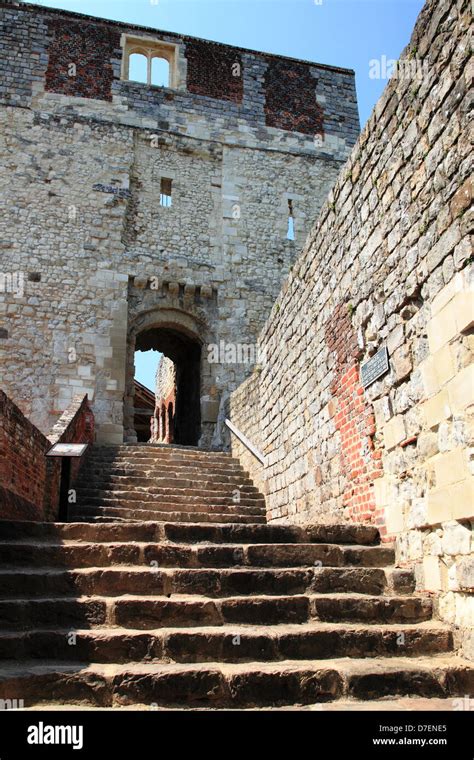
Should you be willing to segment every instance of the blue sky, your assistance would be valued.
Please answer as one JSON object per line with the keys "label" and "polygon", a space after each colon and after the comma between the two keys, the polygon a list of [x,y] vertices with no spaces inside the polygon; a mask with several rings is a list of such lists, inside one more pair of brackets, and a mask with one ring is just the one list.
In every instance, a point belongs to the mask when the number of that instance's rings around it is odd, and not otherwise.
{"label": "blue sky", "polygon": [[[386,83],[369,77],[369,60],[383,57],[396,59],[409,41],[414,24],[423,4],[423,0],[321,0],[264,0],[42,0],[39,4],[195,36],[243,47],[354,69],[356,73],[356,81],[361,127],[365,124]],[[146,354],[137,353],[137,378],[149,387],[153,387],[157,353],[152,360]]]}

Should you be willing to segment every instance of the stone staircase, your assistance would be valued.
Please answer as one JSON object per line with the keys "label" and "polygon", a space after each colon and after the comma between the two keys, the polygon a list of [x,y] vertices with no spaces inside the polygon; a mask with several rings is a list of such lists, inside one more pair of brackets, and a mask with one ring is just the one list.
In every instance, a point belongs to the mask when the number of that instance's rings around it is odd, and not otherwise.
{"label": "stone staircase", "polygon": [[137,445],[96,446],[92,448],[77,485],[77,502],[70,515],[70,519],[110,521],[129,520],[144,520],[180,522],[244,523],[265,523],[265,501],[237,460],[222,452],[211,452],[187,447],[141,444]]}
{"label": "stone staircase", "polygon": [[379,544],[377,530],[366,526],[315,526],[306,528],[249,523],[131,522],[99,522],[61,524],[0,521],[0,699],[23,699],[26,707],[64,704],[98,707],[138,706],[152,708],[279,708],[337,702],[344,704],[391,697],[448,698],[473,692],[474,668],[454,655],[451,630],[433,619],[431,599],[415,595],[412,573],[393,568],[393,548]]}

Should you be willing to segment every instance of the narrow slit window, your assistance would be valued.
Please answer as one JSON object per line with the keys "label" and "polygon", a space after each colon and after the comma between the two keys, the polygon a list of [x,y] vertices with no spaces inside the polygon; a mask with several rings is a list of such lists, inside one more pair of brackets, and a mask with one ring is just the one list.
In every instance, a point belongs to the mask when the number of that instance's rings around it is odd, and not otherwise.
{"label": "narrow slit window", "polygon": [[162,177],[160,184],[160,205],[164,207],[170,207],[172,204],[172,179]]}
{"label": "narrow slit window", "polygon": [[295,237],[294,224],[293,207],[293,203],[291,199],[288,199],[288,220],[287,235],[287,239],[294,241]]}

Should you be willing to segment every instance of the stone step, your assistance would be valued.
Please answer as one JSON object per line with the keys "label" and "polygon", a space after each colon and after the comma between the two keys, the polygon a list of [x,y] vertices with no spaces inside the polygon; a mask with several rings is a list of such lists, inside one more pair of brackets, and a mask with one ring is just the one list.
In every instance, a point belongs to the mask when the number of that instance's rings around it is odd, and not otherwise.
{"label": "stone step", "polygon": [[252,524],[259,523],[266,523],[266,518],[263,512],[250,507],[248,514],[222,507],[216,512],[207,507],[205,511],[199,510],[176,510],[176,505],[173,505],[174,509],[167,509],[166,504],[164,510],[147,508],[143,509],[130,509],[123,507],[119,507],[92,505],[76,505],[75,509],[70,509],[70,521],[76,520],[103,519],[113,522],[120,520],[124,522],[134,521],[141,522],[151,520],[157,522],[181,522],[196,523],[196,521],[207,523],[248,523]]}
{"label": "stone step", "polygon": [[[299,712],[303,711],[334,712],[365,712],[370,711],[397,712],[443,712],[462,709],[462,705],[467,704],[466,696],[457,698],[449,697],[433,697],[403,696],[393,698],[389,697],[375,698],[370,700],[348,699],[344,698],[327,702],[310,703],[304,704],[271,706],[272,712]],[[135,703],[127,705],[100,707],[90,705],[81,705],[81,711],[112,712],[117,709],[124,711],[142,711],[175,712],[227,712],[233,709],[228,707],[208,707],[179,705],[170,707],[156,704],[152,706],[145,704]],[[71,708],[59,702],[48,702],[21,708],[25,711],[48,711],[61,712],[70,710]],[[260,706],[238,707],[239,712],[254,712],[267,708]]]}
{"label": "stone step", "polygon": [[452,656],[437,655],[429,657],[407,658],[403,657],[319,660],[286,662],[223,664],[215,662],[202,664],[124,664],[104,665],[76,662],[52,663],[37,661],[3,661],[0,670],[0,699],[23,699],[26,707],[36,703],[56,702],[102,706],[138,704],[197,707],[248,707],[308,704],[344,698],[377,699],[388,696],[408,696],[444,698],[469,694],[474,691],[474,669],[471,663]]}
{"label": "stone step", "polygon": [[309,594],[288,596],[266,596],[210,598],[196,595],[150,596],[106,597],[102,596],[71,598],[58,597],[44,598],[11,599],[0,601],[0,618],[3,629],[19,629],[69,627],[93,627],[108,624],[139,630],[171,627],[214,626],[228,624],[275,625],[308,622],[312,619],[329,622],[392,623],[418,623],[430,620],[432,616],[432,600],[427,597],[405,596],[389,596],[385,597],[356,594]]}
{"label": "stone step", "polygon": [[155,542],[166,541],[195,544],[200,542],[249,544],[262,543],[325,543],[374,545],[379,543],[379,533],[376,527],[360,524],[351,524],[303,526],[290,526],[282,524],[257,524],[243,525],[235,523],[224,525],[211,525],[200,523],[186,524],[154,521],[107,524],[57,523],[43,522],[0,520],[0,540],[23,541],[30,538],[46,541],[74,540],[92,542]]}
{"label": "stone step", "polygon": [[[72,513],[77,511],[84,515],[90,510],[99,514],[103,512],[109,516],[116,515],[123,518],[130,514],[133,519],[154,520],[155,513],[163,514],[184,513],[194,514],[194,521],[200,521],[202,517],[206,520],[207,518],[217,514],[231,516],[235,516],[237,522],[240,517],[251,516],[265,516],[265,509],[259,505],[206,504],[198,503],[183,504],[164,501],[153,502],[112,499],[90,498],[69,507]],[[172,516],[167,521],[173,521]]]}
{"label": "stone step", "polygon": [[162,455],[151,450],[135,452],[133,454],[129,454],[122,452],[105,452],[90,450],[85,461],[93,465],[97,462],[112,464],[116,462],[124,463],[127,466],[134,466],[141,462],[149,463],[151,467],[155,466],[172,467],[187,467],[195,469],[208,470],[223,468],[227,468],[243,472],[244,468],[239,460],[226,455],[221,458],[217,457],[191,457],[186,454]]}
{"label": "stone step", "polygon": [[239,625],[184,629],[164,628],[148,631],[116,628],[77,629],[73,632],[69,629],[18,631],[0,631],[0,660],[51,659],[112,663],[139,662],[228,662],[327,659],[337,657],[410,657],[451,652],[453,647],[452,634],[448,627],[432,621],[423,624],[385,625],[370,626],[359,624],[310,622],[295,624],[283,624],[277,627],[261,625],[257,627]]}
{"label": "stone step", "polygon": [[140,463],[147,463],[152,467],[157,466],[198,468],[202,470],[224,469],[235,470],[241,472],[245,471],[239,461],[230,457],[217,458],[213,457],[190,457],[186,454],[164,455],[151,451],[141,451],[130,454],[122,452],[113,452],[109,453],[90,451],[87,456],[86,463],[94,464],[99,462],[108,464],[108,465],[119,462],[130,466],[134,466]]}
{"label": "stone step", "polygon": [[86,463],[78,478],[84,477],[86,481],[90,473],[93,478],[99,478],[105,475],[153,478],[159,477],[172,479],[179,478],[193,480],[197,482],[209,480],[225,483],[244,482],[251,485],[252,481],[247,473],[240,468],[208,467],[210,468],[199,467],[162,465],[150,463],[141,463],[116,462],[97,461],[93,460]]}
{"label": "stone step", "polygon": [[139,443],[141,444],[95,444],[90,448],[90,452],[106,454],[120,453],[129,456],[139,453],[152,453],[158,456],[182,456],[190,459],[194,458],[218,460],[223,459],[237,461],[230,453],[226,451],[205,449],[192,446],[169,444]]}
{"label": "stone step", "polygon": [[30,597],[34,595],[51,596],[62,595],[98,595],[113,596],[126,594],[145,595],[197,594],[212,597],[219,597],[239,595],[246,596],[257,594],[280,595],[312,593],[356,593],[377,595],[412,594],[414,590],[414,578],[412,573],[391,568],[330,568],[326,567],[269,569],[239,568],[194,569],[156,568],[145,569],[134,566],[82,568],[72,570],[34,569],[27,568],[7,570],[0,569],[0,599]]}
{"label": "stone step", "polygon": [[353,547],[331,544],[218,544],[202,544],[195,546],[187,544],[166,544],[141,542],[97,543],[75,542],[48,544],[30,541],[0,542],[0,564],[4,567],[10,566],[49,567],[95,567],[137,564],[146,566],[155,561],[159,566],[189,568],[240,566],[263,567],[294,567],[318,564],[328,567],[358,566],[365,567],[384,567],[394,563],[394,549],[388,546],[365,547],[361,546]]}
{"label": "stone step", "polygon": [[114,474],[111,470],[92,471],[88,468],[87,475],[78,479],[75,484],[75,488],[108,488],[112,486],[121,490],[127,490],[141,488],[158,487],[165,492],[172,489],[185,490],[192,488],[196,493],[207,492],[228,494],[237,488],[241,493],[250,494],[261,494],[249,479],[240,478],[236,476],[223,479],[223,477],[202,477],[198,479],[192,476],[187,477],[179,475],[146,471],[146,475],[142,473],[131,475],[127,473]]}
{"label": "stone step", "polygon": [[96,502],[127,504],[138,502],[151,505],[160,503],[171,504],[182,504],[202,506],[210,505],[215,506],[251,507],[256,506],[264,509],[265,503],[263,496],[249,495],[241,496],[237,503],[233,498],[231,492],[223,496],[211,493],[207,495],[197,493],[194,495],[192,489],[172,492],[170,488],[165,494],[158,488],[143,489],[115,490],[81,489],[76,489],[78,500],[87,503],[98,503]]}
{"label": "stone step", "polygon": [[234,459],[229,459],[218,461],[200,461],[185,459],[158,458],[153,456],[138,456],[130,457],[117,454],[113,456],[103,456],[99,454],[89,454],[84,461],[85,465],[94,469],[101,465],[106,464],[108,468],[112,468],[117,467],[123,469],[132,470],[136,468],[140,470],[145,469],[153,470],[158,469],[163,469],[163,471],[172,472],[176,470],[187,470],[194,473],[203,473],[226,472],[240,474],[247,472],[239,461]]}

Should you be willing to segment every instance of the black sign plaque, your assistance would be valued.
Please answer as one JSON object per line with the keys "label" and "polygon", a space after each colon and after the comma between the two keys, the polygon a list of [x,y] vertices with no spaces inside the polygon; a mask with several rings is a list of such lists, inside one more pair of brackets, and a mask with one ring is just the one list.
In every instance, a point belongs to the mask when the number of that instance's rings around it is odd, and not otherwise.
{"label": "black sign plaque", "polygon": [[378,352],[360,367],[360,377],[362,386],[366,388],[387,372],[389,371],[389,361],[387,347],[382,347]]}

